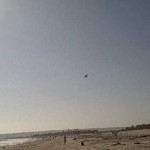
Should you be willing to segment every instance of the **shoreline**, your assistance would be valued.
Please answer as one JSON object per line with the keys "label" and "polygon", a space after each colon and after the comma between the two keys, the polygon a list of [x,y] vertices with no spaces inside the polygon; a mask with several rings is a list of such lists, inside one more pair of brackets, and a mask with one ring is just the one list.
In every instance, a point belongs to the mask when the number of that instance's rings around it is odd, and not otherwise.
{"label": "shoreline", "polygon": [[[149,150],[150,148],[150,129],[145,129],[147,130],[141,130],[125,131],[121,131],[117,138],[110,132],[102,133],[79,134],[71,135],[67,136],[67,141],[64,145],[63,136],[50,137],[46,137],[41,139],[37,139],[36,141],[30,141],[20,144],[9,146],[5,147],[8,150],[35,150],[33,149],[40,150],[45,150],[49,149],[53,150],[60,149],[70,150],[70,149],[74,150],[78,149],[83,150],[89,149],[90,150],[104,149],[113,150],[122,150],[126,149],[131,150],[135,149],[138,150]],[[0,150],[4,148],[4,147],[0,147]],[[83,142],[83,145],[81,145],[81,142]]]}
{"label": "shoreline", "polygon": [[33,142],[39,139],[35,138],[8,138],[6,139],[1,139],[0,142],[0,147],[5,147],[17,145],[22,144],[29,142]]}

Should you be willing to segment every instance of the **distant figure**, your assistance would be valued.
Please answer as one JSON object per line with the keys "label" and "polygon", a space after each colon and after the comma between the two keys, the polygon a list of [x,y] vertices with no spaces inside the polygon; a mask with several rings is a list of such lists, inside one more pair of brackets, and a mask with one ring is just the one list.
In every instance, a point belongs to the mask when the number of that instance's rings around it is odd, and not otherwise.
{"label": "distant figure", "polygon": [[88,77],[87,73],[85,76],[84,74],[84,78],[87,78]]}
{"label": "distant figure", "polygon": [[66,136],[64,136],[64,144],[66,144]]}
{"label": "distant figure", "polygon": [[81,142],[81,146],[84,146],[84,142],[82,140]]}

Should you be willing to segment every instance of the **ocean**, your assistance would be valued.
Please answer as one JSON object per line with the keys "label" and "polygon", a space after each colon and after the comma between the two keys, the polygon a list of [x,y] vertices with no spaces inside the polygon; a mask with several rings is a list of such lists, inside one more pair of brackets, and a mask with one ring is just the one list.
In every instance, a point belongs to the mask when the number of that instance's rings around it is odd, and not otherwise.
{"label": "ocean", "polygon": [[13,145],[20,144],[31,141],[35,141],[37,139],[29,138],[18,138],[16,139],[4,139],[0,141],[0,146],[4,146]]}
{"label": "ocean", "polygon": [[0,147],[3,146],[14,145],[23,143],[31,141],[34,141],[38,139],[36,138],[35,138],[30,137],[37,134],[41,134],[52,133],[59,132],[59,130],[53,130],[49,131],[45,131],[31,132],[16,133],[0,134]]}

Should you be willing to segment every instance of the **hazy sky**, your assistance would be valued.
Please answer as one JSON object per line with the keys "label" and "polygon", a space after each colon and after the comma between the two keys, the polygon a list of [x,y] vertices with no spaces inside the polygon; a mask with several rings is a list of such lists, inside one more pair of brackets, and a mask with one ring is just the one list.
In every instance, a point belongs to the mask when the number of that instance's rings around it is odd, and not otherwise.
{"label": "hazy sky", "polygon": [[[150,0],[52,0],[0,0],[0,133],[60,129],[101,127],[124,126],[146,123],[150,123],[150,27]],[[86,74],[90,75],[87,78],[82,77]]]}

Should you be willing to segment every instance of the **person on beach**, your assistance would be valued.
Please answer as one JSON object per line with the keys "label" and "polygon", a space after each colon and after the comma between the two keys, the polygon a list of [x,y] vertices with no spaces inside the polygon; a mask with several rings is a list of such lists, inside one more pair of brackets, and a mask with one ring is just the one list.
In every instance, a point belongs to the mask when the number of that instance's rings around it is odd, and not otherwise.
{"label": "person on beach", "polygon": [[66,144],[66,136],[64,136],[64,144]]}

